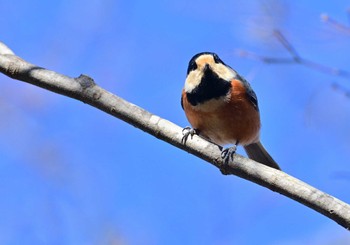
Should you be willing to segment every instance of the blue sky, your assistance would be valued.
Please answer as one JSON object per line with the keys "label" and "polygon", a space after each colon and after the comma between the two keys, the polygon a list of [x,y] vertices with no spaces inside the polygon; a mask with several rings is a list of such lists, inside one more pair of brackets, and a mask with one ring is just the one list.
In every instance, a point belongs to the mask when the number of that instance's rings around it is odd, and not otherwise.
{"label": "blue sky", "polygon": [[[321,73],[299,65],[266,64],[237,55],[237,50],[244,50],[270,57],[289,57],[288,53],[271,33],[278,28],[303,57],[325,65],[349,71],[350,34],[322,21],[320,16],[324,13],[349,26],[348,1],[313,1],[303,2],[270,0],[260,1],[47,1],[1,1],[2,41],[12,48],[16,54],[37,65],[74,77],[84,74],[93,77],[98,84],[121,97],[181,126],[188,125],[180,104],[180,94],[185,78],[188,61],[194,54],[204,51],[216,52],[228,64],[249,80],[258,96],[263,124],[261,135],[262,140],[284,171],[346,202],[350,202],[349,138],[350,98],[331,86],[334,82],[349,90],[348,79]],[[85,104],[0,75],[0,211],[0,244],[283,244],[349,244],[350,236],[343,228],[312,210],[269,190],[233,176],[223,176],[216,168],[125,123]]]}

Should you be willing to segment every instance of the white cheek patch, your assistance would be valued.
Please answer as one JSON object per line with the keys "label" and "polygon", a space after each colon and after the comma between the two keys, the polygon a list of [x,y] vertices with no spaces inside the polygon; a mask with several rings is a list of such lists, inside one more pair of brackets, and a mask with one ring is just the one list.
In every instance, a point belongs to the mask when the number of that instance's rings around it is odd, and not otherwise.
{"label": "white cheek patch", "polygon": [[216,64],[216,63],[211,66],[211,67],[214,72],[221,78],[227,81],[230,81],[237,76],[237,73],[235,71],[228,67],[222,64]]}
{"label": "white cheek patch", "polygon": [[186,79],[184,88],[185,92],[190,93],[199,85],[203,76],[203,72],[200,70],[192,70],[188,75]]}

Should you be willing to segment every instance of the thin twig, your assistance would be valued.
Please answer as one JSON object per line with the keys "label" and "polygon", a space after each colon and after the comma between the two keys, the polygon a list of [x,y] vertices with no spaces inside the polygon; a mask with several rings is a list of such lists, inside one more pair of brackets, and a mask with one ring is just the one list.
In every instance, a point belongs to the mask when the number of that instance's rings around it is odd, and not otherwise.
{"label": "thin twig", "polygon": [[350,171],[344,170],[345,171],[341,171],[333,172],[330,176],[331,179],[340,180],[344,180],[349,181],[350,179]]}
{"label": "thin twig", "polygon": [[209,162],[221,170],[222,173],[236,175],[270,189],[286,196],[303,204],[328,217],[347,229],[350,229],[350,206],[346,203],[303,182],[281,171],[269,167],[238,155],[234,156],[234,161],[225,166],[221,158],[221,153],[217,145],[211,143],[195,135],[192,139],[187,141],[186,146],[182,142],[182,128],[143,109],[122,99],[98,86],[89,76],[82,75],[77,78],[71,78],[43,68],[33,65],[14,55],[12,51],[4,45],[0,45],[0,72],[12,78],[23,81],[66,96],[79,100],[101,110],[126,122],[156,137],[203,159]]}
{"label": "thin twig", "polygon": [[[333,19],[328,15],[326,14],[322,14],[321,17],[322,20],[335,28],[340,31],[345,33],[350,34],[350,27],[337,21]],[[349,15],[350,17],[349,11],[348,13],[348,18],[350,18]]]}
{"label": "thin twig", "polygon": [[345,97],[350,98],[350,92],[348,88],[346,88],[338,83],[334,83],[336,82],[332,83],[332,88],[335,90],[342,92]]}
{"label": "thin twig", "polygon": [[286,49],[291,55],[296,63],[300,63],[301,62],[301,58],[299,54],[298,54],[296,50],[291,44],[284,36],[279,30],[274,30],[274,32],[273,32],[275,36]]}
{"label": "thin twig", "polygon": [[330,75],[337,76],[345,78],[350,78],[350,72],[340,69],[327,66],[316,62],[304,59],[301,59],[301,63],[305,66],[314,70],[316,70],[322,73],[328,74]]}
{"label": "thin twig", "polygon": [[243,50],[238,50],[237,54],[241,57],[245,57],[257,60],[269,64],[299,64],[322,73],[335,76],[342,77],[347,79],[350,78],[350,72],[341,69],[335,68],[318,63],[304,58],[299,55],[296,50],[293,46],[278,29],[273,32],[277,39],[291,55],[291,58],[280,58],[264,56],[256,54],[255,53]]}
{"label": "thin twig", "polygon": [[237,54],[239,55],[237,56],[250,58],[261,62],[271,64],[294,64],[295,62],[295,60],[294,59],[286,58],[275,58],[262,56],[248,51],[242,50],[237,50]]}

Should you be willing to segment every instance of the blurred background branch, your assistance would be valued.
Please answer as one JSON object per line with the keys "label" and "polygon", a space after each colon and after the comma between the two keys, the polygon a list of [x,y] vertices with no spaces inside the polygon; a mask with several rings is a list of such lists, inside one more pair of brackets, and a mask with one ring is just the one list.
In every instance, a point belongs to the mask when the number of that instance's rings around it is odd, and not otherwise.
{"label": "blurred background branch", "polygon": [[348,10],[347,13],[347,15],[349,23],[347,25],[339,22],[331,17],[327,14],[322,14],[321,17],[322,21],[323,21],[333,27],[337,30],[339,31],[347,34],[350,35],[350,25],[349,27],[350,21],[350,10]]}
{"label": "blurred background branch", "polygon": [[299,64],[319,72],[348,79],[350,78],[350,72],[348,71],[332,67],[307,59],[299,55],[295,48],[287,39],[280,30],[274,30],[273,34],[276,38],[283,46],[289,53],[291,57],[289,58],[282,58],[272,57],[261,55],[251,52],[244,50],[237,50],[237,53],[240,57],[253,59],[269,64]]}
{"label": "blurred background branch", "polygon": [[[287,58],[273,57],[256,54],[256,53],[244,50],[237,50],[237,55],[240,57],[252,59],[268,64],[298,64],[306,67],[313,70],[326,74],[343,78],[349,80],[350,78],[350,73],[349,71],[337,68],[322,64],[318,62],[304,58],[297,52],[295,48],[288,40],[281,31],[277,29],[273,31],[273,35],[283,46],[287,50],[291,57]],[[322,19],[326,22],[330,24],[338,30],[348,32],[350,35],[350,27],[344,25],[332,19],[327,15],[322,15]],[[349,97],[350,91],[345,87],[336,82],[332,82],[332,87],[336,90],[340,91],[348,97]]]}

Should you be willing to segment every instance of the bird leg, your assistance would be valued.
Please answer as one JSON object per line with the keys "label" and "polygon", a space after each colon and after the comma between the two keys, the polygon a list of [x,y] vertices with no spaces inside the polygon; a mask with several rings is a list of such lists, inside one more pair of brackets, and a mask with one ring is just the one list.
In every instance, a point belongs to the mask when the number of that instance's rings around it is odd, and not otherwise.
{"label": "bird leg", "polygon": [[223,149],[221,153],[221,156],[223,160],[225,165],[228,165],[229,163],[229,162],[233,161],[234,157],[235,152],[236,153],[238,142],[239,144],[238,139],[235,144],[231,147]]}
{"label": "bird leg", "polygon": [[186,144],[188,138],[190,135],[192,140],[193,136],[193,135],[197,134],[197,131],[194,129],[188,126],[186,127],[182,130],[182,132],[183,136],[181,142],[184,144]]}

